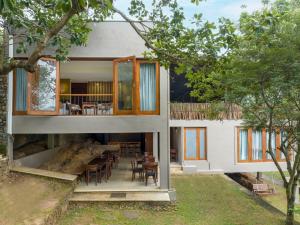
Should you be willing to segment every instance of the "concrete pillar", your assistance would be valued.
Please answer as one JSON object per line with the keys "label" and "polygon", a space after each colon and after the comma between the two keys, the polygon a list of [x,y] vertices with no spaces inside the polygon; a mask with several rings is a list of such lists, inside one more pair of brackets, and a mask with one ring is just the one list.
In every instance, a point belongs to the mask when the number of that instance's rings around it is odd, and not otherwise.
{"label": "concrete pillar", "polygon": [[13,165],[14,160],[13,157],[13,142],[14,140],[12,135],[8,134],[7,143],[7,154],[9,167],[12,167]]}
{"label": "concrete pillar", "polygon": [[55,135],[53,134],[48,134],[48,139],[47,143],[48,149],[54,149],[55,147]]}
{"label": "concrete pillar", "polygon": [[295,196],[295,204],[299,204],[300,202],[299,197],[299,193],[300,195],[299,191],[300,185],[299,187],[299,182],[298,182],[296,187]]}
{"label": "concrete pillar", "polygon": [[156,161],[158,161],[158,132],[153,132],[153,156],[154,156]]}

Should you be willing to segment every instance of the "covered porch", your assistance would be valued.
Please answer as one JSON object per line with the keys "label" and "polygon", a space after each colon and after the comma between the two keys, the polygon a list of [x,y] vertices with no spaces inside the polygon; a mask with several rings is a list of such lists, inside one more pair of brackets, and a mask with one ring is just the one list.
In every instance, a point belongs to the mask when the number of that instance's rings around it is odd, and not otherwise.
{"label": "covered porch", "polygon": [[[44,149],[39,152],[29,153],[27,156],[25,152],[21,153],[22,149],[26,150],[28,146],[18,147],[15,151],[15,155],[19,156],[23,155],[25,157],[18,157],[14,162],[15,165],[58,173],[74,175],[78,177],[75,192],[119,191],[158,191],[161,189],[160,182],[160,172],[161,168],[160,164],[158,140],[157,133],[125,133],[121,134],[88,134],[66,135],[48,135],[48,149]],[[149,176],[146,183],[146,174],[144,162],[137,165],[137,160],[145,160],[145,154],[153,158],[153,162],[156,166],[155,176]],[[95,165],[99,166],[95,160],[100,158],[102,167],[90,171],[87,179],[87,167]],[[133,172],[135,166],[142,170],[142,174],[135,173],[133,178]],[[104,170],[109,169],[108,176],[104,173],[100,174],[100,169]],[[34,147],[34,143],[30,143],[30,147]],[[24,140],[24,134],[20,137]],[[133,168],[132,163],[136,164]]]}

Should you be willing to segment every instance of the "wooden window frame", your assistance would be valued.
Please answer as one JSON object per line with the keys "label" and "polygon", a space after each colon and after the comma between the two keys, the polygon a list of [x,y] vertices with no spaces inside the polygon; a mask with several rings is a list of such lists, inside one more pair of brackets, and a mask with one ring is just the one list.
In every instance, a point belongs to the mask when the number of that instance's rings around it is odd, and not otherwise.
{"label": "wooden window frame", "polygon": [[[237,162],[240,163],[254,163],[269,162],[273,162],[273,160],[271,159],[267,159],[267,151],[266,153],[267,146],[266,139],[267,141],[266,132],[266,128],[262,128],[262,159],[260,160],[253,160],[252,157],[252,134],[253,128],[249,128],[237,127],[237,152]],[[248,159],[246,160],[241,160],[240,157],[240,130],[242,129],[247,129],[248,131]],[[280,158],[280,151],[278,146],[280,146],[280,134],[278,134],[278,130],[276,128],[276,158],[278,162],[282,162],[286,160]]]}
{"label": "wooden window frame", "polygon": [[[135,114],[136,110],[136,85],[136,57],[134,56],[128,56],[130,57],[126,57],[113,60],[113,108],[114,114],[119,115],[131,115]],[[132,110],[119,110],[118,107],[118,67],[117,69],[118,64],[123,62],[127,62],[128,61],[132,61],[133,67],[133,76],[132,87],[133,85],[132,92]]]}
{"label": "wooden window frame", "polygon": [[[137,102],[137,114],[144,115],[159,115],[160,113],[160,67],[158,62],[156,61],[141,60],[137,60],[136,68],[137,74],[137,83],[136,81],[137,86],[136,90]],[[155,64],[156,70],[156,110],[154,111],[141,111],[140,108],[140,65],[142,64]]]}
{"label": "wooden window frame", "polygon": [[[157,61],[141,60],[137,60],[135,56],[130,56],[128,57],[120,58],[113,60],[113,105],[114,115],[160,115],[160,66]],[[140,64],[155,64],[156,68],[156,111],[141,111],[140,108]],[[132,110],[119,110],[118,107],[118,67],[117,69],[118,64],[124,62],[128,61],[132,61],[133,65],[133,76],[132,105]]]}
{"label": "wooden window frame", "polygon": [[31,100],[32,88],[32,84],[31,84],[34,74],[35,73],[28,73],[28,77],[27,96],[27,114],[30,115],[58,115],[59,113],[60,108],[59,104],[60,104],[59,100],[60,96],[60,63],[56,60],[52,58],[42,58],[39,60],[50,61],[54,61],[56,64],[56,100],[55,102],[56,106],[56,110],[54,111],[48,111],[32,110],[31,107]]}
{"label": "wooden window frame", "polygon": [[[207,128],[205,127],[185,127],[184,130],[184,160],[198,161],[203,160],[207,160]],[[187,154],[186,136],[186,131],[189,130],[196,130],[196,158],[187,158],[186,152]],[[200,157],[200,130],[204,130],[204,139],[205,143],[204,147],[205,157],[203,158]]]}
{"label": "wooden window frame", "polygon": [[[16,80],[17,73],[16,75],[16,69],[14,69],[13,72],[13,115],[27,115],[27,109],[24,111],[17,111],[16,108],[16,96],[17,94],[16,95],[17,90],[16,86],[17,80],[16,82],[17,78]],[[25,94],[27,94],[26,99],[26,105],[28,101],[28,92]],[[27,85],[28,87],[28,82],[29,76],[27,72],[27,74]]]}

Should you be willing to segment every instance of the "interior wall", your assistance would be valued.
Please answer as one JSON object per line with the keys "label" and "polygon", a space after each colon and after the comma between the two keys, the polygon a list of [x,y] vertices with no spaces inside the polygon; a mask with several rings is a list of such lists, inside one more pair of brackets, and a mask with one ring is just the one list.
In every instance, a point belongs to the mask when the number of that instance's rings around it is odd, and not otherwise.
{"label": "interior wall", "polygon": [[181,128],[179,127],[171,127],[170,130],[170,148],[176,149],[177,153],[177,162],[181,164],[182,160],[182,155],[183,151],[182,151],[181,134]]}
{"label": "interior wall", "polygon": [[65,62],[60,64],[60,78],[63,79],[68,79],[72,81],[70,82],[77,83],[93,81],[112,81],[113,79],[113,65],[112,61],[68,61],[70,62]]}

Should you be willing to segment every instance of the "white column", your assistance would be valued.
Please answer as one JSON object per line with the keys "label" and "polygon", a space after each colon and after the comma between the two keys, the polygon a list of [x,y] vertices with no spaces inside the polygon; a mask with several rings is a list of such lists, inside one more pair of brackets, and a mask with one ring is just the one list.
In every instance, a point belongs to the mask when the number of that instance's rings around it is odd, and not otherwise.
{"label": "white column", "polygon": [[48,149],[54,149],[55,145],[55,135],[53,134],[48,134],[48,139],[47,146],[48,144]]}
{"label": "white column", "polygon": [[153,156],[154,156],[156,161],[158,161],[158,132],[153,132]]}
{"label": "white column", "polygon": [[299,198],[299,193],[300,195],[299,190],[299,182],[298,182],[296,187],[295,196],[295,203],[298,204],[300,203]]}
{"label": "white column", "polygon": [[[7,128],[6,132],[7,134],[7,154],[9,162],[9,165],[12,166],[13,164],[13,145],[12,126],[12,121],[13,101],[13,73],[12,71],[8,73],[7,82],[7,116],[6,120]],[[9,53],[8,51],[9,58],[12,58],[13,56],[13,37],[11,36],[9,36],[9,48],[8,46]]]}

